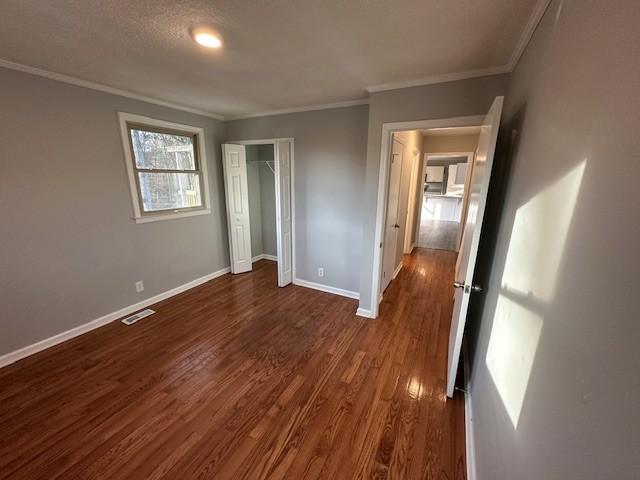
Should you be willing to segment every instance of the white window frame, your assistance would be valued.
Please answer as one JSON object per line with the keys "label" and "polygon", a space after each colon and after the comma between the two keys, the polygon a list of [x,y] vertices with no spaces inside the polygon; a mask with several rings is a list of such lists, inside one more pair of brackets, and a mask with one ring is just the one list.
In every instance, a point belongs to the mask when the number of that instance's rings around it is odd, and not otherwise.
{"label": "white window frame", "polygon": [[[210,197],[205,146],[205,133],[204,128],[170,122],[149,117],[123,112],[118,112],[125,161],[128,177],[134,215],[133,219],[138,223],[143,223],[202,215],[211,213],[210,204]],[[197,141],[197,149],[200,172],[202,177],[201,190],[202,208],[185,210],[175,210],[171,212],[164,211],[159,213],[144,212],[140,200],[139,189],[134,166],[135,161],[129,136],[129,124],[134,124],[139,127],[147,126],[151,129],[157,128],[180,131],[195,134]]]}

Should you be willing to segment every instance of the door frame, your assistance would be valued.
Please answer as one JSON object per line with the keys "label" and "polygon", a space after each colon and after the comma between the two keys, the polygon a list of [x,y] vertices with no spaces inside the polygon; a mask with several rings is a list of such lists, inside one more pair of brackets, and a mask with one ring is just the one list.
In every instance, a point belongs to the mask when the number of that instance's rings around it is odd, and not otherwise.
{"label": "door frame", "polygon": [[[292,283],[295,283],[296,275],[296,235],[295,196],[294,146],[295,142],[293,137],[285,137],[283,138],[254,139],[236,140],[228,140],[220,143],[226,143],[242,145],[272,145],[274,149],[274,157],[275,159],[276,144],[279,142],[289,142],[290,146],[291,190],[291,231]],[[280,194],[278,190],[276,190],[276,195]]]}
{"label": "door frame", "polygon": [[[422,166],[423,162],[421,150],[413,150],[414,159],[417,157],[416,165],[412,165],[412,169],[409,188],[409,202],[405,227],[405,232],[410,232],[415,227],[416,215],[416,209],[419,202],[421,207],[422,203],[417,201],[417,190],[421,188],[422,181],[420,179],[420,175],[422,171]],[[404,250],[404,254],[411,254],[416,245],[415,240],[417,236],[405,235]]]}
{"label": "door frame", "polygon": [[[421,187],[424,181],[425,172],[428,165],[429,156],[446,157],[456,157],[467,156],[467,164],[472,168],[468,168],[465,175],[464,188],[462,202],[463,202],[460,222],[456,242],[456,252],[459,251],[462,235],[464,219],[466,216],[466,210],[468,199],[469,185],[475,152],[447,152],[443,153],[433,152],[424,152],[421,170]],[[416,230],[416,234],[413,240],[416,245],[419,238],[423,203],[424,203],[424,188],[419,203],[418,227]]]}
{"label": "door frame", "polygon": [[374,242],[373,267],[373,273],[370,286],[371,310],[371,318],[377,318],[379,310],[379,305],[383,297],[380,287],[382,283],[383,235],[386,216],[390,160],[390,147],[393,133],[401,131],[439,128],[473,126],[482,125],[485,115],[454,117],[438,119],[383,123],[379,169]]}
{"label": "door frame", "polygon": [[[392,142],[395,141],[399,143],[402,147],[402,153],[400,157],[400,167],[398,182],[398,196],[396,210],[396,225],[399,225],[398,212],[401,206],[400,198],[402,190],[402,180],[404,167],[405,139],[400,136],[392,134]],[[390,279],[387,287],[391,281],[395,279],[402,267],[402,260],[399,265],[395,265],[395,254],[393,260],[393,269],[390,273]],[[397,253],[398,243],[398,231],[396,228],[395,233],[395,250]],[[383,251],[382,262],[382,275],[384,275],[384,253]],[[391,167],[391,157],[393,154],[393,149],[390,149],[389,163]],[[384,228],[386,229],[387,216],[385,213],[384,224],[385,222]],[[387,204],[388,202],[388,198],[389,192],[387,192]],[[383,281],[382,288],[386,288]],[[383,239],[386,237],[383,231]],[[387,183],[390,183],[390,176]],[[385,211],[388,213],[388,207]],[[405,233],[406,231],[406,224],[405,226]],[[404,244],[403,246],[403,253],[404,251]]]}

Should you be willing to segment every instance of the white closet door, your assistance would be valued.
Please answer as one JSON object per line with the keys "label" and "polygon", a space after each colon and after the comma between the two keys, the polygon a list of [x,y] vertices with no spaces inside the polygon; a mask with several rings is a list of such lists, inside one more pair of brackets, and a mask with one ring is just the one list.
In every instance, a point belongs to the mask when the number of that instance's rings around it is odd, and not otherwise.
{"label": "white closet door", "polygon": [[252,262],[249,207],[246,159],[245,145],[227,144],[222,144],[227,211],[231,266],[231,273],[235,274],[252,271]]}
{"label": "white closet door", "polygon": [[291,143],[288,141],[278,141],[275,146],[275,171],[277,238],[278,270],[278,284],[280,288],[292,283],[292,223],[291,200]]}

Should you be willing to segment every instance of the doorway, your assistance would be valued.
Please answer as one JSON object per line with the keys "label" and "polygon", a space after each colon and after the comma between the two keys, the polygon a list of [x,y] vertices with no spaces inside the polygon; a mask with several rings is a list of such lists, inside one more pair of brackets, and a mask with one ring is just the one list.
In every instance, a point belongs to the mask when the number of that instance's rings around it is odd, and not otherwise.
{"label": "doorway", "polygon": [[404,144],[395,134],[392,140],[392,146],[390,162],[390,170],[387,215],[385,225],[385,243],[388,247],[384,253],[383,278],[382,290],[385,290],[398,272],[398,265],[402,266],[402,258],[398,259],[398,246],[400,234],[400,224],[401,188],[403,168],[403,160]]}
{"label": "doorway", "polygon": [[467,135],[456,138],[458,134],[452,133],[444,144],[472,149],[469,151],[431,152],[438,149],[427,131],[423,132],[425,140],[425,150],[422,168],[421,199],[419,227],[416,239],[416,245],[423,248],[458,251],[462,238],[462,226],[466,218],[468,202],[468,189],[475,152],[478,142],[479,126],[476,133]]}
{"label": "doorway", "polygon": [[457,252],[461,241],[462,224],[466,215],[468,185],[472,164],[480,130],[479,126],[401,130],[392,132],[389,160],[389,171],[386,201],[387,206],[384,228],[381,291],[381,295],[402,269],[404,255],[412,252],[415,247],[445,250]]}
{"label": "doorway", "polygon": [[454,308],[449,331],[449,342],[447,366],[447,395],[452,397],[454,387],[470,296],[482,291],[482,286],[473,283],[473,278],[487,197],[504,97],[496,97],[486,115],[469,117],[456,117],[447,119],[389,123],[383,124],[377,205],[376,214],[375,247],[373,259],[373,272],[371,284],[371,298],[380,300],[372,302],[370,316],[376,319],[382,301],[385,282],[383,277],[385,252],[396,247],[392,244],[385,244],[388,215],[391,169],[394,136],[398,133],[410,129],[447,129],[463,127],[480,127],[476,151],[472,163],[465,174],[469,179],[466,183],[467,199],[466,212],[464,216],[462,238],[454,272],[453,293]]}
{"label": "doorway", "polygon": [[278,286],[283,287],[291,283],[295,273],[294,228],[293,163],[293,139],[281,139],[249,140],[222,144],[226,204],[228,224],[231,273],[238,274],[251,271],[253,263],[262,260],[277,261]]}

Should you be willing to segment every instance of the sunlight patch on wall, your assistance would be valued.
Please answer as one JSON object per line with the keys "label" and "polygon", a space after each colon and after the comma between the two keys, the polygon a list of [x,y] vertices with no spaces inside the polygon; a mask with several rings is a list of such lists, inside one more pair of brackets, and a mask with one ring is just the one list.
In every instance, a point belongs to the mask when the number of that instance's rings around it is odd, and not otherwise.
{"label": "sunlight patch on wall", "polygon": [[558,271],[564,252],[566,240],[582,181],[586,160],[584,160],[564,176],[534,197],[516,211],[501,284],[501,293],[498,298],[486,358],[487,367],[514,427],[517,428],[544,321],[544,308],[555,296]]}
{"label": "sunlight patch on wall", "polygon": [[563,254],[564,246],[583,176],[586,160],[578,165],[558,181],[537,195],[517,210],[516,214],[502,280],[502,286],[518,292],[547,302],[551,300],[554,293],[558,266]]}
{"label": "sunlight patch on wall", "polygon": [[495,317],[489,343],[486,363],[492,378],[514,427],[517,428],[519,418],[542,328],[543,319],[526,308],[511,300],[501,295],[497,303]]}

